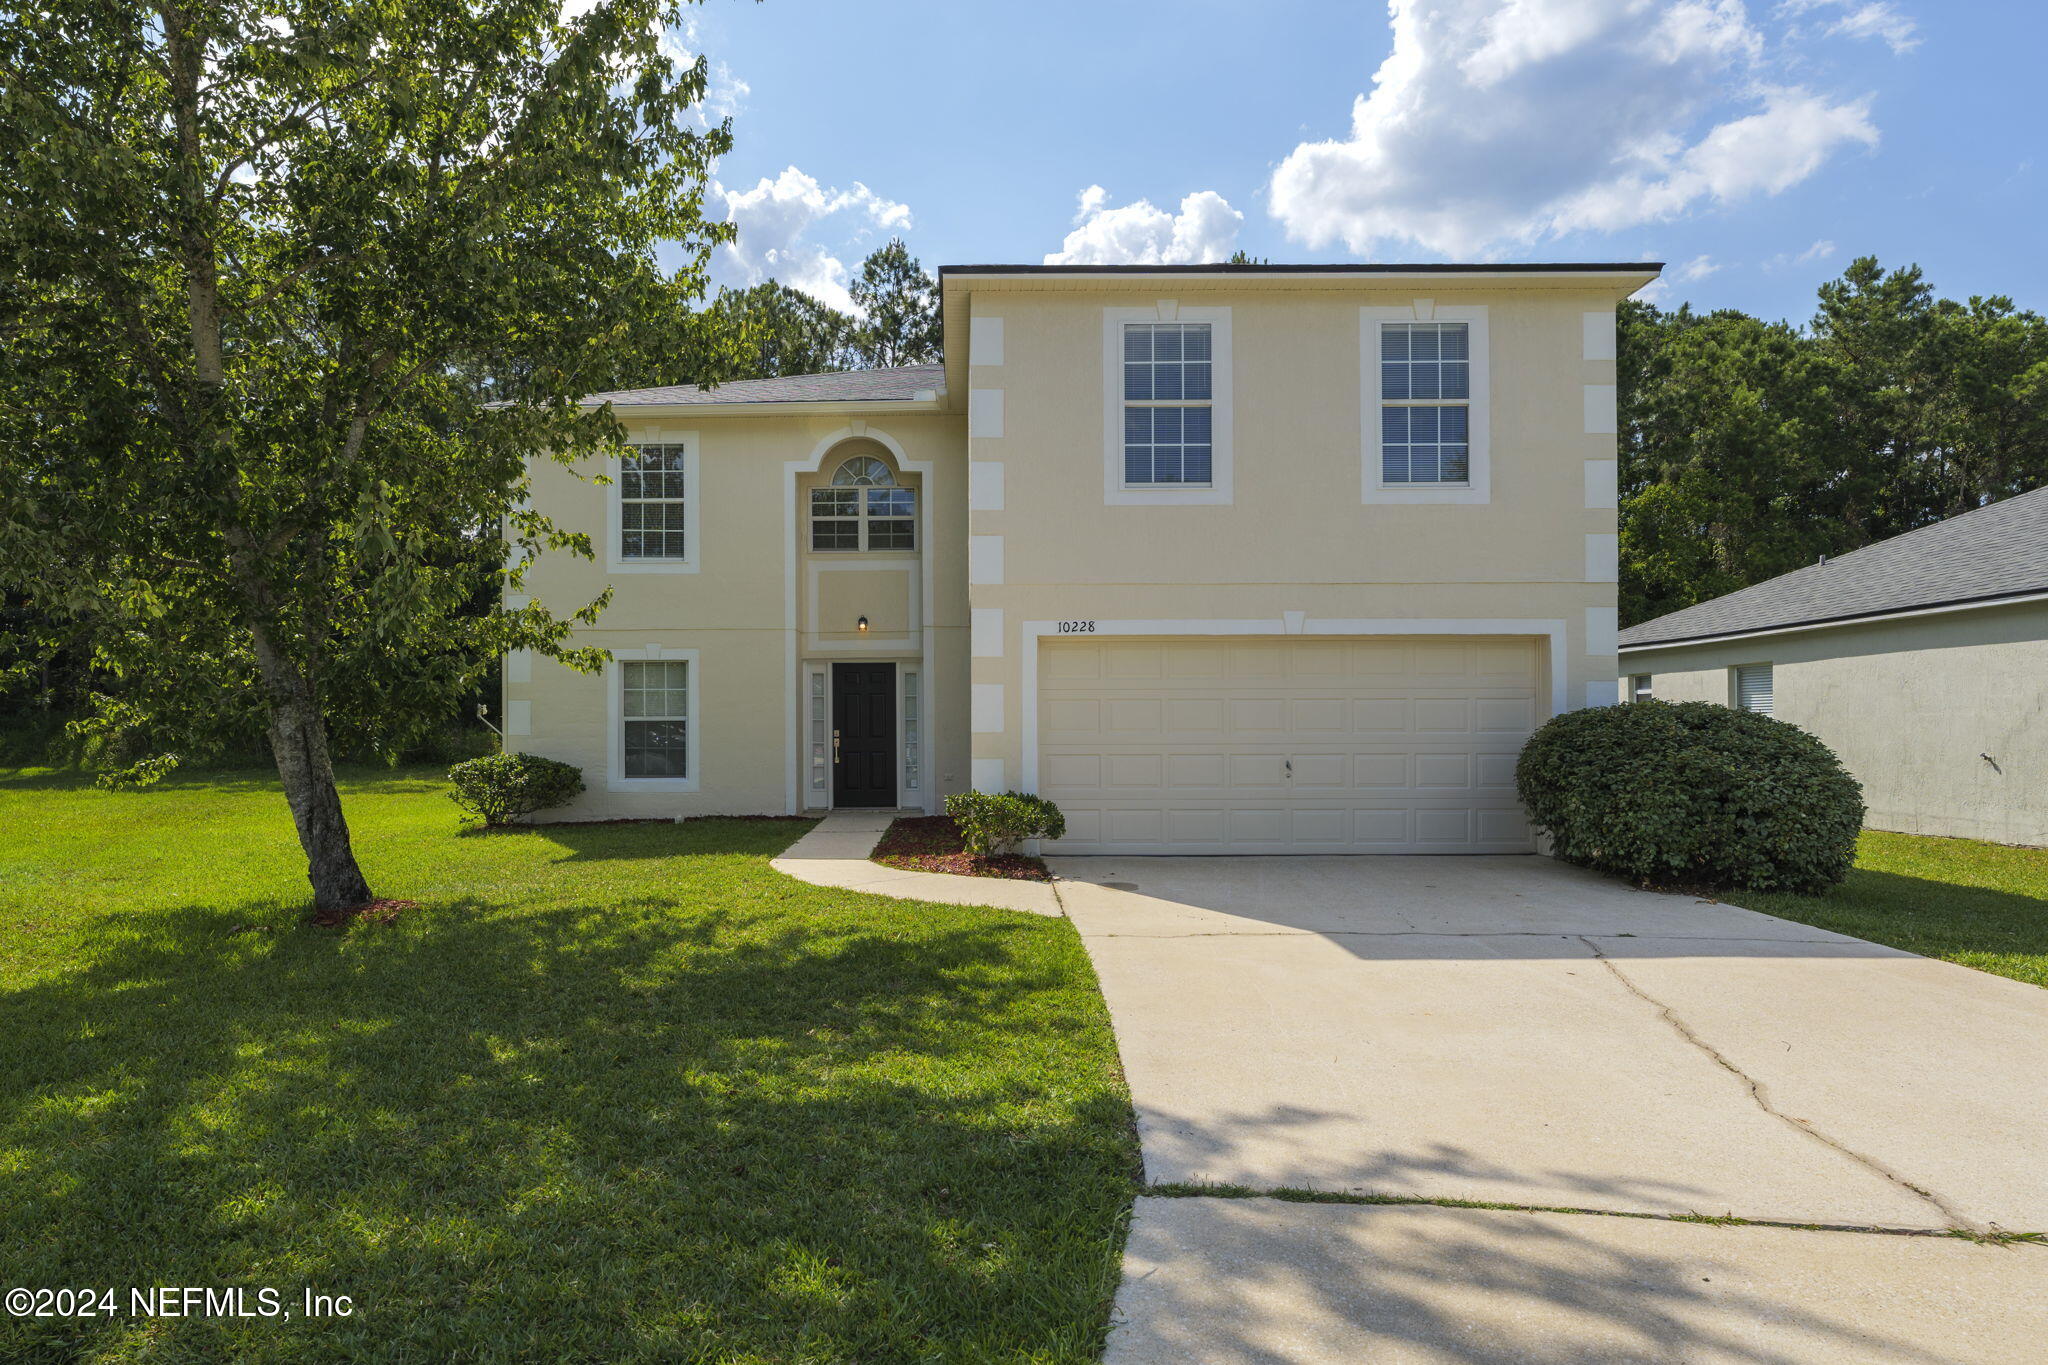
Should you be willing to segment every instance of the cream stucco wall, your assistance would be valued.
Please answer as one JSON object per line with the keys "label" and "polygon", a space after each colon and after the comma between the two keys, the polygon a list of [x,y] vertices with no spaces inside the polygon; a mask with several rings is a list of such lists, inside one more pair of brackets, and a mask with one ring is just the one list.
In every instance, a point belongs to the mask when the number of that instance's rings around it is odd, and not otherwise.
{"label": "cream stucco wall", "polygon": [[1772,664],[1774,714],[1813,733],[1831,746],[1863,785],[1871,828],[2048,846],[2048,602],[1840,626],[1722,643],[1630,652],[1621,659],[1622,678],[1650,673],[1655,697],[1730,703],[1730,671],[1736,664]]}
{"label": "cream stucco wall", "polygon": [[[1591,688],[1611,699],[1614,671],[1612,313],[1618,296],[1611,282],[1429,289],[1384,282],[1276,290],[1226,278],[1148,286],[1107,280],[1092,290],[977,287],[971,301],[976,338],[1000,331],[1001,364],[971,363],[969,444],[976,492],[969,502],[976,786],[1012,786],[1028,778],[1026,718],[1035,689],[1027,622],[1262,621],[1274,632],[1330,629],[1332,622],[1444,620],[1460,631],[1503,621],[1554,626],[1561,657],[1546,663],[1550,710],[1586,705]],[[1449,310],[1484,309],[1488,335],[1491,477],[1485,502],[1398,504],[1365,501],[1366,451],[1363,430],[1361,308],[1426,319]],[[1228,503],[1112,503],[1105,489],[1105,406],[1121,406],[1105,363],[1105,309],[1170,320],[1192,309],[1229,311],[1232,471]]]}
{"label": "cream stucco wall", "polygon": [[[611,489],[546,463],[533,471],[533,503],[567,529],[589,531],[599,552],[594,563],[552,552],[530,571],[526,591],[565,613],[612,587],[610,608],[576,643],[694,660],[696,791],[619,789],[612,768],[614,678],[580,675],[546,660],[507,661],[508,745],[581,764],[590,788],[571,818],[761,812],[815,807],[806,726],[811,671],[835,659],[882,659],[922,669],[924,782],[910,799],[933,806],[952,790],[1017,785],[1026,778],[1027,622],[1238,622],[1266,632],[1501,633],[1541,638],[1547,711],[1583,705],[1615,676],[1613,306],[1634,272],[1595,271],[1583,278],[1281,281],[1222,275],[1173,282],[1062,278],[1020,288],[989,281],[947,291],[950,395],[896,404],[721,412],[715,404],[620,412],[632,439],[694,445],[692,571],[636,572],[614,560]],[[1105,486],[1105,420],[1120,404],[1105,374],[1105,309],[1168,317],[1182,306],[1229,320],[1233,486],[1204,505],[1132,503]],[[1363,309],[1379,318],[1484,317],[1491,456],[1489,485],[1454,502],[1386,503],[1365,486]],[[809,489],[851,453],[880,454],[921,494],[925,522],[917,554],[811,554],[804,525]]]}
{"label": "cream stucco wall", "polygon": [[[697,447],[694,572],[627,572],[611,565],[610,487],[588,480],[596,465],[541,464],[532,470],[532,502],[563,528],[591,533],[595,560],[552,551],[528,571],[526,592],[563,615],[592,600],[609,584],[614,598],[594,627],[576,632],[574,643],[619,651],[659,649],[670,658],[696,652],[691,727],[697,791],[613,790],[611,677],[580,674],[544,658],[509,662],[504,696],[507,719],[528,732],[508,735],[508,747],[578,763],[590,790],[566,813],[567,819],[779,812],[813,803],[798,783],[797,718],[805,665],[858,657],[929,669],[923,792],[933,799],[966,786],[967,606],[964,578],[965,446],[962,418],[942,413],[903,412],[852,419],[842,412],[722,417],[700,410],[655,416],[621,412],[631,440],[694,440]],[[904,468],[901,481],[919,489],[924,511],[919,551],[911,554],[810,555],[802,521],[808,490],[850,454],[874,454]],[[865,638],[852,628],[863,613],[872,619]]]}

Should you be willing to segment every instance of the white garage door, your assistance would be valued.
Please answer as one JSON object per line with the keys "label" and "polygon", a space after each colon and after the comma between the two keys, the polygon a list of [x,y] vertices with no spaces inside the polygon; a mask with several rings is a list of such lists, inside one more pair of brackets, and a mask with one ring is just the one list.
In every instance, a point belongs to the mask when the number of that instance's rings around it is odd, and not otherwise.
{"label": "white garage door", "polygon": [[1517,754],[1538,720],[1541,649],[1532,637],[1424,637],[1238,637],[1193,639],[1136,637],[1046,641],[1040,654],[1039,789],[1066,811],[1068,834],[1052,850],[1073,853],[1525,853],[1533,844],[1512,783]]}

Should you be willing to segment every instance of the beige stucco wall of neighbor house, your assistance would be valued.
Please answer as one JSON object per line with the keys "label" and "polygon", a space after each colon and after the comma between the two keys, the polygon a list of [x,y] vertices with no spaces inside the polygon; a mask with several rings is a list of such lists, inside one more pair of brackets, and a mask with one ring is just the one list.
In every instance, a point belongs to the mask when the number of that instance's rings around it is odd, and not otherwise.
{"label": "beige stucco wall of neighbor house", "polygon": [[1738,664],[1771,664],[1775,715],[1813,733],[1831,746],[1863,785],[1871,828],[2048,846],[2048,603],[2037,602],[1831,627],[1719,643],[1632,652],[1621,657],[1621,679],[1648,672],[1656,698],[1730,703],[1731,669]]}
{"label": "beige stucco wall of neighbor house", "polygon": [[[1505,634],[1544,634],[1545,713],[1613,699],[1616,606],[1612,312],[1624,286],[1605,280],[1420,285],[1396,279],[1274,286],[1227,277],[976,285],[971,296],[969,571],[973,615],[974,785],[1012,787],[1027,777],[1026,711],[1036,690],[1025,633],[1032,623],[1095,622],[1098,632],[1118,634],[1118,622],[1224,622],[1263,622],[1272,634],[1315,632],[1338,622],[1445,622],[1458,631],[1506,620]],[[1378,320],[1485,317],[1491,474],[1482,501],[1369,502],[1365,397],[1377,398],[1376,374],[1362,374],[1364,307]],[[1104,348],[1111,318],[1229,321],[1230,467],[1227,501],[1113,500],[1104,417],[1122,408]]]}
{"label": "beige stucco wall of neighbor house", "polygon": [[[731,417],[703,407],[621,416],[632,441],[680,441],[696,449],[691,491],[695,546],[688,571],[633,571],[617,563],[610,504],[617,488],[588,480],[597,464],[538,464],[532,471],[532,503],[563,528],[591,534],[596,560],[549,552],[527,573],[526,593],[565,615],[612,587],[614,596],[595,626],[575,632],[573,643],[691,661],[693,668],[690,728],[696,791],[656,790],[613,775],[615,676],[581,674],[544,658],[508,659],[503,699],[509,749],[543,754],[582,766],[588,790],[560,819],[774,813],[813,804],[798,786],[798,714],[807,668],[839,659],[888,660],[929,673],[921,791],[934,800],[967,786],[967,599],[963,574],[966,482],[963,419],[940,411],[913,411],[853,417],[843,411]],[[808,490],[853,453],[879,456],[920,493],[920,547],[913,553],[811,555],[804,532]],[[853,628],[861,614],[871,618],[866,637]]]}

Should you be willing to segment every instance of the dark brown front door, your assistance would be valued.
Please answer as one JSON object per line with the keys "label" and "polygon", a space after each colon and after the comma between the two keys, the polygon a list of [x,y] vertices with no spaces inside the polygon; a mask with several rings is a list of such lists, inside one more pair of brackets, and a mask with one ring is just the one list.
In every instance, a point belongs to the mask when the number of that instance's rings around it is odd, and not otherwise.
{"label": "dark brown front door", "polygon": [[895,664],[837,663],[833,664],[833,721],[835,736],[834,805],[841,807],[895,807],[897,803],[895,748]]}

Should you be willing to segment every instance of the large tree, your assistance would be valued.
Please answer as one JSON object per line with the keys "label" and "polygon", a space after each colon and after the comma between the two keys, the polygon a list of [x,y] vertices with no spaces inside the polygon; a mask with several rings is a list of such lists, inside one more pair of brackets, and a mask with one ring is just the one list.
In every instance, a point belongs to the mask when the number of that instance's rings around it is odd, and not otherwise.
{"label": "large tree", "polygon": [[[730,132],[696,120],[706,65],[677,63],[663,37],[679,18],[676,0],[604,0],[566,10],[557,0],[213,0],[135,5],[116,0],[51,0],[0,20],[0,431],[0,578],[56,616],[91,616],[99,666],[123,682],[102,723],[132,727],[166,748],[236,712],[261,718],[322,908],[368,901],[332,774],[329,736],[338,725],[392,747],[471,688],[494,655],[521,646],[593,667],[597,652],[566,648],[567,631],[602,607],[477,609],[543,549],[590,550],[521,503],[524,461],[617,449],[616,422],[573,401],[616,380],[635,346],[687,330],[705,253],[727,230],[700,217],[705,174]],[[680,242],[692,264],[670,276],[654,262],[658,242]]]}
{"label": "large tree", "polygon": [[848,287],[852,298],[863,314],[855,342],[863,365],[885,367],[935,363],[941,358],[940,314],[935,283],[897,237],[865,258],[858,278]]}
{"label": "large tree", "polygon": [[759,378],[820,373],[850,369],[859,362],[853,339],[857,326],[854,319],[807,294],[771,279],[748,289],[721,289],[712,311],[725,319],[728,334],[736,337],[744,353],[730,377]]}

